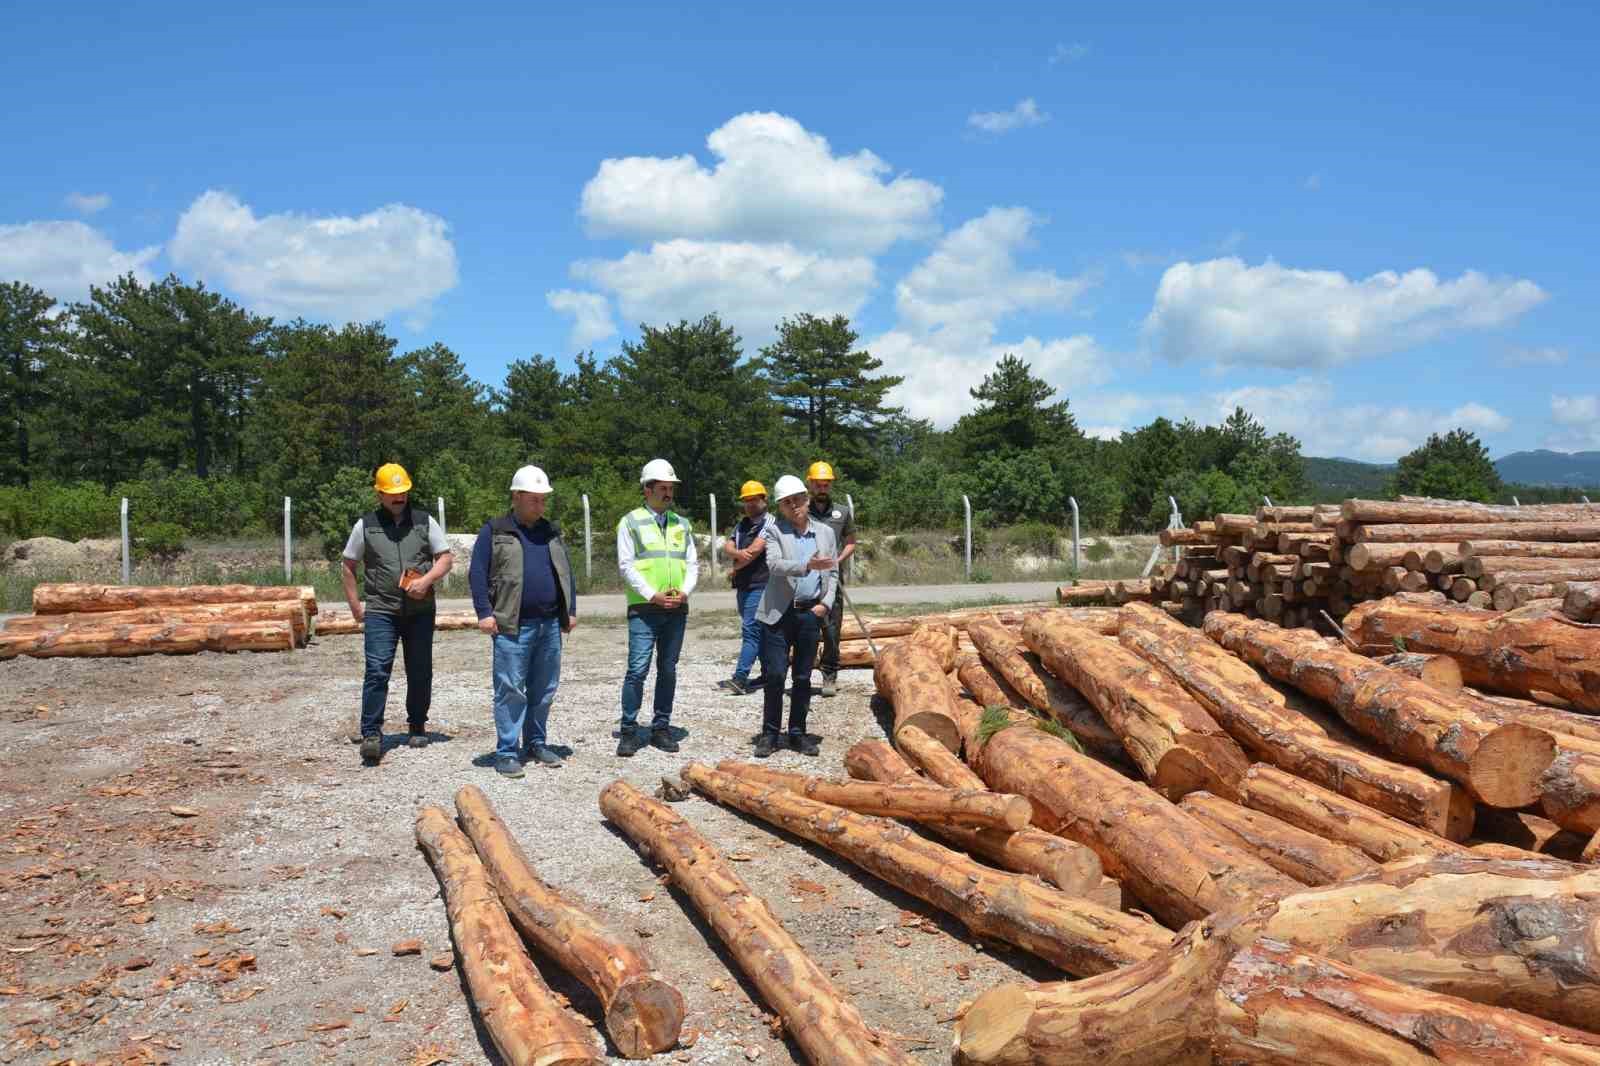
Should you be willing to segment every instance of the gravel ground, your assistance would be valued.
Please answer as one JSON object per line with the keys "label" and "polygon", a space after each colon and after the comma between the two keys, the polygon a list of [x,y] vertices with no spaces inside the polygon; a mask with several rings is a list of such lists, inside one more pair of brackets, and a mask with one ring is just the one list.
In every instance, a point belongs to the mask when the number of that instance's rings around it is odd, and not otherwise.
{"label": "gravel ground", "polygon": [[[291,655],[227,655],[119,660],[21,660],[0,664],[0,733],[6,755],[0,783],[0,1062],[217,1063],[500,1062],[470,1005],[452,947],[437,879],[413,840],[412,817],[420,804],[451,806],[454,790],[471,782],[484,788],[544,878],[586,903],[613,928],[638,941],[686,997],[692,1046],[659,1056],[658,1062],[803,1061],[709,928],[598,811],[597,792],[619,776],[648,792],[686,761],[745,756],[760,717],[759,696],[734,697],[715,690],[738,649],[734,619],[711,614],[693,622],[680,664],[674,724],[688,730],[677,756],[647,748],[630,761],[614,756],[616,706],[627,641],[620,625],[589,623],[568,637],[561,688],[551,718],[551,743],[572,749],[566,766],[506,781],[485,767],[493,743],[487,640],[471,632],[437,636],[430,748],[390,747],[378,768],[363,768],[348,737],[361,683],[360,637],[329,637]],[[1000,980],[1057,976],[1023,954],[977,942],[944,916],[811,846],[696,797],[677,806],[736,866],[867,1018],[922,1062],[946,1062],[957,1007]],[[870,674],[845,672],[838,698],[815,701],[810,728],[824,738],[820,759],[782,753],[771,764],[842,776],[842,753],[858,739],[884,735],[870,705]],[[593,996],[552,965],[540,965],[547,979],[591,1023],[602,1017]],[[403,730],[403,682],[398,665],[387,726]],[[421,954],[396,956],[391,946],[416,937]]]}

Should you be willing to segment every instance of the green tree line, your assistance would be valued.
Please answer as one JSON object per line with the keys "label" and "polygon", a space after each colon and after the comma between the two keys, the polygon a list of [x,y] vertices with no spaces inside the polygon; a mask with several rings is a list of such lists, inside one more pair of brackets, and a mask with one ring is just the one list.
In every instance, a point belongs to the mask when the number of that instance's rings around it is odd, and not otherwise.
{"label": "green tree line", "polygon": [[[958,527],[965,493],[983,525],[1065,521],[1075,497],[1086,529],[1141,532],[1165,525],[1171,495],[1187,517],[1253,509],[1264,494],[1283,504],[1312,498],[1296,438],[1270,433],[1242,408],[1214,427],[1159,418],[1112,441],[1083,434],[1066,400],[1014,355],[1004,355],[971,393],[971,409],[946,431],[890,405],[888,396],[902,382],[861,346],[848,318],[801,314],[778,322],[774,342],[752,353],[717,316],[642,329],[608,358],[582,352],[565,371],[543,354],[513,360],[495,385],[474,381],[458,354],[441,343],[405,352],[380,321],[336,327],[302,320],[275,322],[177,276],[145,283],[130,275],[91,289],[88,300],[64,306],[20,281],[0,284],[0,535],[82,537],[116,528],[116,497],[128,495],[136,512],[198,536],[254,535],[277,529],[283,496],[294,498],[298,527],[338,544],[354,514],[370,505],[370,473],[383,462],[400,462],[412,472],[420,502],[443,498],[452,528],[472,528],[504,507],[511,472],[529,461],[545,467],[556,486],[553,514],[568,525],[581,516],[580,493],[588,493],[600,528],[637,503],[637,467],[657,454],[676,464],[684,509],[703,518],[707,493],[717,493],[731,516],[737,486],[749,477],[767,481],[821,458],[833,463],[865,522],[880,529]],[[1480,483],[1468,434],[1416,465],[1418,478],[1462,496],[1501,491]]]}

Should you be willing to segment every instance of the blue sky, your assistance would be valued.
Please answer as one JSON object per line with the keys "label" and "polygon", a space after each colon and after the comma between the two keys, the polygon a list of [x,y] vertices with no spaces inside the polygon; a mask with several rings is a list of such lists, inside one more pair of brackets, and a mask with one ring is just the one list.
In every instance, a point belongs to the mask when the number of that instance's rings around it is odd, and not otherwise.
{"label": "blue sky", "polygon": [[444,341],[490,384],[515,357],[615,351],[638,327],[718,311],[738,325],[752,354],[786,313],[848,313],[868,347],[907,377],[899,401],[946,425],[999,353],[1017,351],[1069,398],[1081,425],[1107,435],[1163,415],[1215,420],[1239,402],[1316,454],[1391,460],[1434,432],[1465,424],[1500,454],[1525,448],[1600,449],[1600,227],[1595,210],[1598,15],[1580,5],[1228,5],[880,5],[796,5],[282,5],[255,12],[211,5],[32,5],[10,12],[0,59],[26,108],[3,127],[0,278],[22,278],[70,301],[120,271],[198,279],[267,314],[333,321],[384,318],[406,348]]}

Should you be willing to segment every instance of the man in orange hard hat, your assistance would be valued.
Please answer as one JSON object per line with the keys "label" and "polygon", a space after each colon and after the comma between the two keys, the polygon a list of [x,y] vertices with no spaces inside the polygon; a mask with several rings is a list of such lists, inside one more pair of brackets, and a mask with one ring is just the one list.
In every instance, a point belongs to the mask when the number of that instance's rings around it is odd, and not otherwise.
{"label": "man in orange hard hat", "polygon": [[[840,507],[831,499],[831,489],[836,478],[834,470],[827,461],[816,461],[808,468],[806,482],[810,497],[809,513],[812,519],[829,527],[834,532],[834,542],[838,547],[835,574],[840,586],[844,583],[844,565],[855,551],[856,541],[852,514],[847,507]],[[835,697],[840,655],[839,638],[842,625],[844,595],[841,588],[840,594],[832,598],[827,618],[822,628],[823,646],[819,664],[822,677],[820,693],[823,697]]]}
{"label": "man in orange hard hat", "polygon": [[[387,463],[377,469],[374,484],[379,506],[356,521],[343,551],[342,577],[345,596],[353,617],[363,623],[365,662],[361,723],[361,755],[364,762],[376,766],[382,755],[382,727],[388,690],[397,647],[403,647],[407,687],[406,704],[410,747],[427,746],[426,725],[431,702],[432,650],[435,616],[434,586],[452,569],[452,554],[443,530],[427,511],[410,504],[411,478],[400,464]],[[358,597],[356,567],[363,567],[364,599]]]}
{"label": "man in orange hard hat", "polygon": [[757,609],[770,577],[761,532],[770,521],[766,489],[760,481],[748,480],[741,486],[739,498],[745,513],[721,547],[734,568],[730,576],[742,625],[742,644],[732,678],[718,682],[718,687],[738,695],[761,690],[763,681],[750,682],[749,672],[760,654],[762,639],[761,624],[757,617]]}

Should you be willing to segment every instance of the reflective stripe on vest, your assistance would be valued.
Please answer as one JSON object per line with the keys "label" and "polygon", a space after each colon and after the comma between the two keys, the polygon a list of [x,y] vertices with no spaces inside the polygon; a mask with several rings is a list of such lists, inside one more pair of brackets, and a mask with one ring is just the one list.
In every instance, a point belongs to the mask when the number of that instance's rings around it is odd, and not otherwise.
{"label": "reflective stripe on vest", "polygon": [[[645,506],[628,513],[622,520],[633,540],[635,568],[642,578],[658,591],[678,587],[685,578],[690,548],[688,522],[674,513],[668,511],[666,532],[657,524],[656,515]],[[625,589],[627,602],[631,605],[648,602],[630,584]]]}

